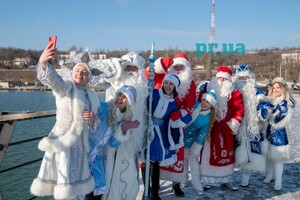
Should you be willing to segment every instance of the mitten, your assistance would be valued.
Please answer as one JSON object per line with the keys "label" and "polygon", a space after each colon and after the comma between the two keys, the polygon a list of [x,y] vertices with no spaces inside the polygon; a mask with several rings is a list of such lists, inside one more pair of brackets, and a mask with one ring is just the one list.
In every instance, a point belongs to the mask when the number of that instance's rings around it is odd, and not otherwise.
{"label": "mitten", "polygon": [[171,120],[175,121],[179,119],[180,119],[181,115],[181,112],[179,111],[178,111],[171,113],[171,117],[170,115]]}
{"label": "mitten", "polygon": [[207,88],[208,82],[206,82],[202,84],[199,88],[200,92],[206,92],[207,90]]}

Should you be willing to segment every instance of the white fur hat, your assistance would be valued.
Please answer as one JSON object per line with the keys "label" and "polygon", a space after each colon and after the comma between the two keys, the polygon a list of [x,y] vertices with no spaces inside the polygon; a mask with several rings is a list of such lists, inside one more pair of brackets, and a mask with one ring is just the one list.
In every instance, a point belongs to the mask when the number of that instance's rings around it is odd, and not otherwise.
{"label": "white fur hat", "polygon": [[136,102],[137,95],[137,91],[135,87],[133,86],[128,85],[124,85],[116,91],[116,97],[119,93],[123,93],[127,98],[130,106]]}
{"label": "white fur hat", "polygon": [[167,80],[171,82],[175,85],[176,89],[179,87],[180,83],[180,79],[174,74],[167,74],[164,78],[163,83],[166,79]]}
{"label": "white fur hat", "polygon": [[122,66],[124,70],[128,65],[132,65],[138,67],[139,71],[140,70],[144,69],[145,63],[145,59],[139,54],[136,52],[132,51],[123,56],[121,58]]}
{"label": "white fur hat", "polygon": [[74,74],[75,70],[80,66],[84,66],[87,70],[89,74],[88,77],[89,80],[92,75],[92,72],[90,68],[87,64],[83,63],[78,63],[73,67],[72,74]]}
{"label": "white fur hat", "polygon": [[209,91],[204,94],[203,93],[202,99],[206,99],[212,106],[216,106],[215,105],[217,101],[217,95],[216,95],[214,90],[211,90]]}

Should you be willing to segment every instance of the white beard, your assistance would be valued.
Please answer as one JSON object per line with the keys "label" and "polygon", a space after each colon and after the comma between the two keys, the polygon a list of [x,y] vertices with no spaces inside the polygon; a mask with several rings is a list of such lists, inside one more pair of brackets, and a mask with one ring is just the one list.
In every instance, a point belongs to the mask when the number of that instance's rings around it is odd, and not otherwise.
{"label": "white beard", "polygon": [[[243,97],[245,113],[243,121],[241,126],[245,126],[245,129],[241,128],[240,130],[247,130],[247,133],[243,133],[248,137],[250,141],[255,139],[256,138],[260,138],[259,123],[259,119],[257,111],[258,100],[256,94],[256,90],[255,86],[256,86],[255,82],[253,79],[247,80],[239,80],[237,79],[234,83],[237,89],[242,93]],[[240,140],[243,134],[239,134],[238,137]]]}
{"label": "white beard", "polygon": [[215,106],[216,114],[216,121],[220,121],[224,119],[226,116],[228,109],[228,101],[231,97],[231,93],[233,92],[234,88],[233,84],[232,82],[227,80],[222,82],[218,81],[216,77],[209,82],[207,87],[207,91],[214,90],[217,96],[217,102]]}
{"label": "white beard", "polygon": [[186,67],[184,71],[183,71],[179,74],[176,73],[176,71],[171,69],[169,72],[170,73],[177,75],[180,80],[180,85],[177,89],[177,91],[179,99],[181,99],[187,94],[190,87],[190,86],[192,79],[192,72],[190,68],[188,67]]}

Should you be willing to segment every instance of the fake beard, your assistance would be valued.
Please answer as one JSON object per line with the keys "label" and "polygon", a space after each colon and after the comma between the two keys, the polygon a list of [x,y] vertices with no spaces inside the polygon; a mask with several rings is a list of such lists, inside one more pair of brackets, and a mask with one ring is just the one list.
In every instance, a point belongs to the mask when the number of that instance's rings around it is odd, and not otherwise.
{"label": "fake beard", "polygon": [[216,77],[209,82],[207,87],[207,91],[214,89],[218,98],[215,106],[216,112],[216,121],[220,121],[224,119],[226,116],[228,109],[228,101],[231,96],[231,94],[234,89],[233,83],[232,82],[227,80],[222,82],[218,81]]}
{"label": "fake beard", "polygon": [[175,70],[170,70],[169,73],[176,74],[180,80],[180,85],[177,89],[177,91],[179,99],[181,99],[187,94],[190,87],[190,86],[192,79],[192,72],[190,68],[188,67],[187,67],[179,74],[177,74]]}
{"label": "fake beard", "polygon": [[[249,79],[251,80],[236,80],[234,83],[237,89],[242,93],[243,97],[245,113],[244,118],[242,124],[242,126],[246,126],[247,134],[248,139],[251,141],[257,138],[260,138],[259,131],[259,119],[257,111],[258,100],[256,94],[256,85],[253,79]],[[242,133],[238,135],[242,136]]]}

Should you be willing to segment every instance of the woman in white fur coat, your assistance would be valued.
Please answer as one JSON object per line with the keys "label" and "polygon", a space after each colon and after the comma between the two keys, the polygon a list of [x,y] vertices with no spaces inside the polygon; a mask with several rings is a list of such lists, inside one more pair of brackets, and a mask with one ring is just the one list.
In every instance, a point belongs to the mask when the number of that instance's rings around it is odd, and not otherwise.
{"label": "woman in white fur coat", "polygon": [[98,121],[96,115],[99,106],[99,102],[96,92],[86,86],[91,75],[91,71],[88,65],[81,63],[76,64],[73,69],[72,76],[72,80],[64,80],[47,61],[54,57],[55,50],[51,50],[51,43],[43,52],[36,67],[38,79],[45,85],[52,89],[56,102],[56,122],[49,135],[41,140],[38,146],[40,150],[45,152],[38,176],[33,182],[30,189],[32,194],[38,196],[44,196],[53,195],[55,199],[78,199],[80,195],[89,193],[95,188],[95,182],[89,170],[88,165],[87,153],[89,152],[88,131],[96,129]]}
{"label": "woman in white fur coat", "polygon": [[282,77],[275,77],[272,82],[272,87],[270,90],[268,95],[271,99],[272,104],[274,105],[273,112],[271,116],[267,130],[267,137],[269,142],[267,167],[268,169],[267,177],[262,181],[265,183],[269,183],[273,179],[275,174],[275,181],[274,190],[281,190],[282,186],[283,163],[289,161],[292,157],[292,152],[291,147],[288,140],[288,131],[287,127],[291,118],[293,111],[296,102],[289,92],[288,86],[285,81]]}
{"label": "woman in white fur coat", "polygon": [[138,176],[137,155],[135,150],[136,146],[135,141],[133,137],[135,133],[132,131],[140,126],[140,120],[132,120],[133,116],[132,109],[133,104],[137,101],[137,90],[134,86],[124,85],[116,91],[115,95],[116,97],[109,102],[109,110],[107,122],[113,130],[112,136],[107,143],[103,153],[104,157],[105,174],[108,192],[102,195],[102,200],[135,200],[139,190]]}

